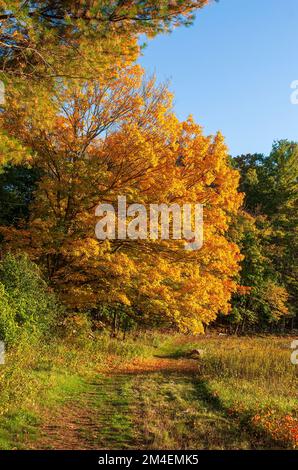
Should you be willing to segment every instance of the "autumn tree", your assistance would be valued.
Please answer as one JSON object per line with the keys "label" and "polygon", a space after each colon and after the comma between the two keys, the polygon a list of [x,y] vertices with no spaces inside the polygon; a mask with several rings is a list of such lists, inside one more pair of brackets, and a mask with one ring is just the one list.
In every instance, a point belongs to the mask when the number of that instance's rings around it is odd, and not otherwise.
{"label": "autumn tree", "polygon": [[[61,88],[55,99],[60,107],[56,117],[47,127],[33,116],[28,119],[10,106],[3,120],[3,125],[12,136],[18,134],[22,144],[30,148],[34,154],[33,164],[42,174],[31,210],[29,225],[19,225],[18,229],[1,228],[8,249],[27,251],[31,258],[43,266],[50,280],[69,309],[98,311],[104,306],[118,307],[130,312],[143,323],[154,318],[166,319],[185,331],[201,332],[205,324],[216,318],[219,311],[228,313],[232,294],[237,287],[234,279],[241,257],[237,245],[227,239],[226,233],[232,217],[237,211],[242,199],[237,190],[239,175],[228,163],[227,151],[221,133],[212,138],[203,136],[201,128],[191,118],[180,123],[171,109],[172,96],[164,86],[156,86],[153,79],[144,83],[142,69],[134,66],[122,72],[116,79]],[[95,209],[100,202],[109,202],[116,206],[118,195],[126,195],[128,204],[141,203],[147,207],[151,204],[198,203],[204,204],[204,244],[201,250],[185,251],[183,240],[120,239],[100,241],[95,238],[94,230],[96,222]],[[177,164],[178,159],[183,160],[183,165]]]}

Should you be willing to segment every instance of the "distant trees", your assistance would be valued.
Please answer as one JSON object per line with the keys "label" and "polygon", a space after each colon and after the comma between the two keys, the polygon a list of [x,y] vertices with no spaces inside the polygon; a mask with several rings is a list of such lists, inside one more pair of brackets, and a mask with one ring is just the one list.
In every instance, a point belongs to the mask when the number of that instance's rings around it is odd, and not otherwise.
{"label": "distant trees", "polygon": [[261,154],[243,155],[236,158],[233,163],[241,172],[240,189],[245,192],[245,199],[243,209],[233,223],[231,231],[232,237],[238,243],[245,258],[242,263],[242,267],[240,284],[249,287],[245,295],[239,295],[234,298],[234,304],[232,320],[238,329],[244,330],[248,327],[271,327],[278,326],[283,328],[285,324],[292,325],[297,314],[298,284],[298,269],[297,264],[298,242],[297,226],[298,218],[298,143],[283,140],[274,143],[271,154],[267,157]]}

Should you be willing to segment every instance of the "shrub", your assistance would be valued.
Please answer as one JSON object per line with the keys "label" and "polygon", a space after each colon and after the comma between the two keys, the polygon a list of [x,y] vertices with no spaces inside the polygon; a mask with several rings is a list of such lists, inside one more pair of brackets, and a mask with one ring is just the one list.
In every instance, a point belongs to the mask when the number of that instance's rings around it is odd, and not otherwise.
{"label": "shrub", "polygon": [[0,340],[4,340],[7,343],[12,343],[17,333],[18,328],[15,319],[15,312],[11,305],[10,306],[9,297],[6,292],[4,285],[0,282]]}
{"label": "shrub", "polygon": [[27,255],[14,256],[8,253],[0,263],[0,339],[9,345],[15,342],[20,334],[24,331],[34,333],[45,333],[50,331],[54,323],[58,308],[56,298],[42,278],[41,273],[38,267],[28,259]]}

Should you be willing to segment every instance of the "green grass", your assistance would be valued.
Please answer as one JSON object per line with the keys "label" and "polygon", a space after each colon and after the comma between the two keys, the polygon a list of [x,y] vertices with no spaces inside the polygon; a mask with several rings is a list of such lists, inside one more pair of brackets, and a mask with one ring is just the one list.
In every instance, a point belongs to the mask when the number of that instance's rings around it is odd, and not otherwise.
{"label": "green grass", "polygon": [[155,350],[156,345],[161,339],[161,335],[155,335],[145,334],[140,342],[130,338],[125,342],[112,339],[107,335],[100,335],[95,342],[85,338],[80,338],[73,340],[57,340],[45,342],[33,337],[23,337],[17,346],[6,354],[6,362],[4,366],[0,366],[0,449],[22,448],[28,437],[36,438],[38,434],[39,417],[43,415],[46,409],[56,408],[69,400],[77,400],[89,391],[89,382],[111,366],[116,366],[135,357],[149,357]]}
{"label": "green grass", "polygon": [[[4,449],[9,450],[18,448],[18,442],[23,441],[28,438],[35,439],[37,435],[37,428],[40,423],[38,417],[33,413],[27,410],[20,410],[13,413],[9,413],[5,415],[5,420],[3,417],[0,422],[0,449]],[[14,437],[12,440],[12,435]]]}
{"label": "green grass", "polygon": [[[264,337],[247,338],[227,337],[189,337],[181,335],[163,335],[159,333],[148,333],[138,338],[129,338],[124,342],[111,339],[103,334],[95,340],[57,341],[47,343],[32,339],[25,338],[18,348],[8,353],[6,364],[0,368],[0,449],[27,448],[53,448],[65,445],[76,448],[128,449],[132,448],[157,449],[213,449],[292,448],[296,445],[286,427],[281,434],[285,415],[298,418],[297,393],[297,367],[290,363],[290,338]],[[197,360],[197,373],[179,369],[179,359],[187,357],[187,352],[198,348],[205,350],[204,358]],[[156,361],[156,370],[134,370],[133,362],[136,358],[141,363]],[[161,357],[170,358],[171,363],[177,364],[177,371],[164,369]],[[44,440],[45,426],[47,422],[56,426],[54,435]],[[258,425],[253,419],[258,414],[266,416]],[[130,373],[126,373],[126,364],[130,365]],[[61,411],[66,418],[61,421]],[[271,414],[267,419],[268,409]]]}
{"label": "green grass", "polygon": [[143,441],[146,449],[245,449],[250,447],[248,436],[239,429],[238,423],[227,416],[210,401],[204,382],[199,381],[193,375],[187,375],[177,372],[169,373],[156,373],[149,376],[140,376],[136,381],[135,388],[138,392],[139,399],[142,404],[143,415],[138,424],[143,433]]}
{"label": "green grass", "polygon": [[100,430],[98,437],[97,443],[99,447],[104,448],[124,449],[133,447],[135,440],[133,421],[133,404],[135,396],[135,392],[133,388],[133,381],[131,377],[114,377],[104,378],[97,382],[97,394],[93,401],[93,407],[96,411],[96,419],[97,425]]}
{"label": "green grass", "polygon": [[[237,432],[241,437],[240,442],[235,442],[237,448],[246,448],[250,446],[260,448],[292,447],[295,443],[287,441],[281,443],[278,437],[266,429],[256,429],[252,423],[252,418],[256,415],[270,410],[277,423],[287,414],[298,418],[297,391],[298,379],[297,368],[290,363],[290,350],[291,338],[274,336],[250,338],[226,337],[202,338],[198,339],[177,337],[174,341],[170,338],[163,346],[160,351],[163,356],[175,358],[185,357],[186,353],[194,349],[203,349],[205,353],[203,359],[199,361],[200,369],[198,376],[197,388],[200,392],[198,396],[205,402],[216,404],[214,410],[219,411],[223,417],[232,417],[241,424]],[[227,431],[221,435],[230,437],[224,443],[224,448],[230,448],[234,446],[233,436]],[[207,444],[207,448],[211,448],[216,442],[215,437]],[[193,403],[198,403],[199,399],[189,401]],[[185,404],[185,409],[190,409],[189,404]],[[222,448],[217,442],[215,448]],[[197,449],[201,443],[195,442]],[[159,412],[163,417],[162,410],[162,405]],[[179,428],[179,424],[175,423],[174,427]],[[244,429],[244,435],[241,431],[241,425]],[[176,404],[182,401],[178,398]]]}

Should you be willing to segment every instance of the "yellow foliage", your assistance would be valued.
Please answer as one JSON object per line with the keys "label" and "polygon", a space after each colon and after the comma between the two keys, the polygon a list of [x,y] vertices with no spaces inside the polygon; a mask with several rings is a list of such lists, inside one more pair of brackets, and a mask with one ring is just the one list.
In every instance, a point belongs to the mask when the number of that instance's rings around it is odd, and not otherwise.
{"label": "yellow foliage", "polygon": [[[238,272],[241,256],[238,247],[227,239],[226,234],[232,214],[236,213],[242,201],[242,195],[237,192],[239,174],[229,166],[227,150],[221,134],[206,137],[192,118],[180,123],[171,108],[172,96],[164,86],[156,87],[153,79],[144,85],[140,67],[133,66],[112,79],[61,88],[54,103],[61,103],[60,110],[46,132],[39,124],[41,116],[23,115],[21,120],[13,117],[20,114],[18,107],[7,110],[6,125],[10,132],[17,134],[23,145],[31,147],[35,155],[34,163],[43,173],[31,211],[31,218],[27,230],[6,230],[5,235],[9,247],[24,250],[44,265],[50,279],[67,305],[78,309],[95,307],[101,302],[120,303],[132,307],[147,316],[161,316],[176,324],[183,331],[203,332],[204,325],[215,319],[219,312],[229,313],[231,294],[238,288],[234,279]],[[117,203],[117,195],[126,195],[128,204],[137,202],[145,204],[204,203],[204,246],[198,251],[185,251],[181,240],[118,240],[100,241],[95,238],[94,229],[96,221],[94,211],[99,202]],[[176,166],[178,155],[183,155],[184,166]],[[278,296],[276,291],[274,297],[276,302]]]}

